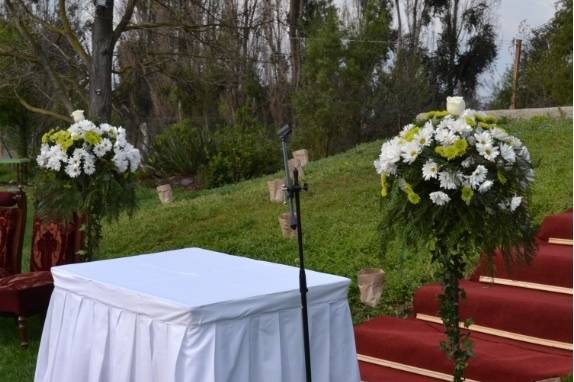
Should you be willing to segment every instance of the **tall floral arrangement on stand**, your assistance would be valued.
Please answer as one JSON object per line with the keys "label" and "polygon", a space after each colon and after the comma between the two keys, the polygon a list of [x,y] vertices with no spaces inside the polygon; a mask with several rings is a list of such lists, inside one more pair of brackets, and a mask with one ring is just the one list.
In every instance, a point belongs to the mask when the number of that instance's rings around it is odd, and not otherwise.
{"label": "tall floral arrangement on stand", "polygon": [[459,287],[458,280],[464,277],[467,261],[482,253],[490,254],[498,248],[508,265],[515,261],[529,261],[534,251],[533,232],[527,206],[528,188],[534,177],[529,151],[520,140],[496,125],[496,119],[490,116],[466,108],[462,97],[447,97],[447,111],[429,112],[418,117],[415,122],[404,127],[400,134],[382,144],[380,156],[374,163],[376,170],[381,176],[381,195],[383,199],[383,221],[381,232],[384,245],[397,238],[415,251],[424,247],[432,254],[432,259],[438,266],[438,275],[443,287],[440,299],[439,312],[443,322],[447,339],[440,346],[454,362],[454,381],[462,381],[465,368],[472,354],[472,344],[467,333],[460,330],[459,303],[465,292]]}
{"label": "tall floral arrangement on stand", "polygon": [[82,110],[72,112],[75,122],[66,129],[51,131],[43,135],[41,148],[36,160],[40,170],[36,183],[37,208],[41,216],[50,219],[70,219],[76,214],[81,217],[85,238],[85,242],[83,251],[87,259],[91,259],[98,248],[102,235],[102,218],[115,219],[124,211],[131,213],[136,209],[135,184],[135,173],[140,166],[141,158],[139,151],[127,141],[125,129],[104,123],[98,125],[84,118]]}

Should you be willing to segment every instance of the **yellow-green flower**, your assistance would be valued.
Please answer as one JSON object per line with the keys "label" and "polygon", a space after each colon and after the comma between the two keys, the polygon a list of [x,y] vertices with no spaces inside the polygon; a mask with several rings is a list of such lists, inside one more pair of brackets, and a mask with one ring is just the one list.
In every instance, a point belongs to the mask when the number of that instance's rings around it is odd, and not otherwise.
{"label": "yellow-green flower", "polygon": [[462,189],[461,197],[464,202],[468,204],[469,204],[472,198],[473,198],[474,192],[470,186],[464,186]]}
{"label": "yellow-green flower", "polygon": [[410,203],[413,204],[419,204],[421,199],[419,195],[414,192],[411,192],[407,194],[407,197]]}
{"label": "yellow-green flower", "polygon": [[84,140],[89,143],[93,145],[95,145],[101,142],[102,138],[100,135],[95,132],[91,131],[87,131],[84,135]]}
{"label": "yellow-green flower", "polygon": [[406,132],[404,136],[404,140],[410,143],[419,132],[420,131],[420,127],[417,126],[412,128],[407,132]]}
{"label": "yellow-green flower", "polygon": [[61,130],[54,132],[49,136],[48,141],[51,142],[55,143],[61,146],[63,151],[65,152],[73,145],[73,141],[71,137],[71,134],[66,130]]}
{"label": "yellow-green flower", "polygon": [[434,151],[439,155],[449,160],[459,157],[465,154],[468,147],[468,142],[463,138],[456,140],[453,144],[446,146],[437,146]]}
{"label": "yellow-green flower", "polygon": [[414,191],[412,187],[409,183],[405,182],[404,181],[400,188],[407,194],[407,198],[411,204],[416,204],[420,203],[420,196],[416,193]]}
{"label": "yellow-green flower", "polygon": [[476,124],[475,120],[468,116],[465,116],[465,120],[467,124],[473,127],[477,126],[476,125]]}
{"label": "yellow-green flower", "polygon": [[381,195],[383,198],[387,196],[388,194],[388,186],[387,177],[385,174],[381,174]]}
{"label": "yellow-green flower", "polygon": [[479,114],[478,113],[475,117],[478,122],[489,124],[489,125],[494,124],[498,121],[496,119],[494,116],[490,115],[483,116]]}
{"label": "yellow-green flower", "polygon": [[48,143],[52,141],[52,134],[54,134],[54,129],[50,129],[49,131],[45,133],[42,137],[42,143]]}
{"label": "yellow-green flower", "polygon": [[486,130],[490,129],[496,126],[495,124],[492,124],[484,122],[480,122],[479,125],[482,128]]}

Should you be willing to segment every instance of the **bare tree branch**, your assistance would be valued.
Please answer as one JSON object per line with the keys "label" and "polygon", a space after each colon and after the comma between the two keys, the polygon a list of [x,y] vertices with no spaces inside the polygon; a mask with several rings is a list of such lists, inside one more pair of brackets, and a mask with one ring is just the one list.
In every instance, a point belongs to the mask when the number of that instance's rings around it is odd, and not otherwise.
{"label": "bare tree branch", "polygon": [[128,0],[124,14],[116,27],[113,32],[112,45],[113,45],[117,42],[121,35],[125,30],[131,20],[133,13],[137,0]]}
{"label": "bare tree branch", "polygon": [[84,48],[78,39],[76,33],[72,30],[66,11],[66,0],[59,0],[59,15],[63,25],[63,33],[73,49],[74,49],[89,67],[91,60],[90,55],[86,52]]}
{"label": "bare tree branch", "polygon": [[33,106],[17,94],[16,96],[21,105],[28,110],[35,113],[48,116],[57,119],[70,123],[73,123],[73,118],[57,113],[53,111]]}
{"label": "bare tree branch", "polygon": [[40,64],[45,71],[55,89],[55,93],[58,99],[70,114],[74,110],[71,101],[68,97],[64,88],[58,76],[54,71],[49,62],[44,52],[39,45],[32,33],[28,30],[26,25],[22,21],[21,16],[15,8],[11,1],[6,0],[6,4],[7,8],[12,15],[12,17],[16,17],[15,25],[18,32],[30,45],[36,56],[38,56]]}
{"label": "bare tree branch", "polygon": [[38,58],[24,53],[11,50],[11,51],[4,50],[0,48],[0,56],[4,56],[11,57],[19,59],[30,62],[37,63],[39,62]]}

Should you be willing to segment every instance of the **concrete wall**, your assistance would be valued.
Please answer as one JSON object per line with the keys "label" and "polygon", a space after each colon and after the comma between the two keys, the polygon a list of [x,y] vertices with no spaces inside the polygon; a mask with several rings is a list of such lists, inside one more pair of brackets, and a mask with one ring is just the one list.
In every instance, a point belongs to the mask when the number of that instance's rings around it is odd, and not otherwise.
{"label": "concrete wall", "polygon": [[536,116],[545,116],[557,118],[568,118],[572,119],[573,113],[573,106],[563,106],[561,107],[539,108],[513,109],[491,110],[485,112],[498,118],[519,119],[527,119]]}

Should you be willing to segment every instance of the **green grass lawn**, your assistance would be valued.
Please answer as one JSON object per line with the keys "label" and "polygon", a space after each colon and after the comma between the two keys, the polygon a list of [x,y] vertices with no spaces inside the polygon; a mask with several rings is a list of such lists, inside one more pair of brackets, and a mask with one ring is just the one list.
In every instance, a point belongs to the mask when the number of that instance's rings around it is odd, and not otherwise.
{"label": "green grass lawn", "polygon": [[[379,180],[371,162],[378,156],[381,141],[361,145],[345,153],[310,163],[304,170],[310,191],[302,195],[302,213],[307,267],[314,270],[346,276],[353,280],[349,296],[354,321],[359,322],[381,314],[402,315],[409,311],[412,293],[417,286],[433,279],[433,268],[425,254],[404,253],[398,249],[381,255],[377,229],[379,222]],[[186,247],[197,246],[242,256],[293,265],[297,265],[297,252],[295,240],[282,239],[277,219],[279,214],[285,211],[285,206],[269,202],[266,180],[282,176],[278,174],[216,189],[192,193],[176,190],[174,204],[161,206],[153,189],[140,190],[141,210],[130,220],[126,217],[117,222],[105,226],[100,258],[112,258]],[[508,124],[505,128],[522,139],[529,148],[536,164],[537,178],[534,184],[531,211],[538,225],[546,214],[561,212],[572,205],[572,120],[537,119],[531,121]],[[41,328],[41,318],[31,319],[31,347],[25,351],[19,348],[14,320],[4,317],[0,322],[0,373],[3,381],[32,381]],[[374,309],[363,306],[359,301],[355,274],[362,268],[383,266],[386,276],[383,300],[378,308]]]}

